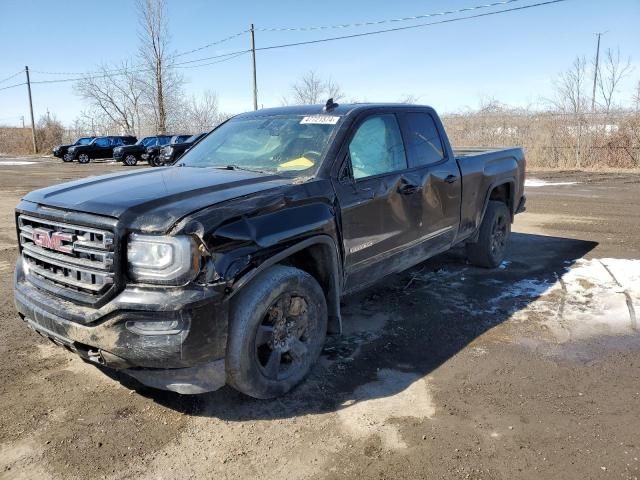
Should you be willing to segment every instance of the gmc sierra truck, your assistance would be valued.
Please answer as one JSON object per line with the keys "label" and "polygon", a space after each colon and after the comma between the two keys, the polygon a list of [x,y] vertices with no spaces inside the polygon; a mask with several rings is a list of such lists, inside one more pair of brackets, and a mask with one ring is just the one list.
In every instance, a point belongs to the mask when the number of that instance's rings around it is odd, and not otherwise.
{"label": "gmc sierra truck", "polygon": [[393,273],[402,271],[456,245],[466,245],[469,261],[481,267],[494,268],[502,262],[514,215],[524,209],[525,160],[521,148],[453,152],[437,113],[431,107],[389,104],[338,105],[330,100],[325,106],[281,107],[237,115],[207,134],[174,165],[88,178],[31,192],[17,205],[16,218],[20,249],[15,275],[15,302],[21,318],[35,331],[91,362],[122,371],[148,386],[189,394],[214,390],[226,384],[257,399],[281,396],[303,380],[319,356],[327,334],[341,332],[340,298]]}

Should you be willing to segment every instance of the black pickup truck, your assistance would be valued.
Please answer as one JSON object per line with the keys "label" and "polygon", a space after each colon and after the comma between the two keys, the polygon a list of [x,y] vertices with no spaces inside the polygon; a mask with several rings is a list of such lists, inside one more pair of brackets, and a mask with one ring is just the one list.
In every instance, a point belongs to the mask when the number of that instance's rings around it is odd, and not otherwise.
{"label": "black pickup truck", "polygon": [[156,161],[156,166],[162,166],[171,165],[179,158],[190,148],[197,142],[206,135],[207,132],[198,134],[192,136],[182,142],[166,146],[161,149],[157,160]]}
{"label": "black pickup truck", "polygon": [[70,162],[76,160],[80,163],[84,164],[88,163],[93,159],[98,159],[113,158],[114,149],[119,146],[136,144],[137,140],[136,136],[104,136],[94,138],[89,144],[74,146],[68,149],[66,161]]}
{"label": "black pickup truck", "polygon": [[84,145],[88,145],[96,137],[90,136],[87,137],[81,137],[76,140],[73,144],[57,145],[52,149],[52,153],[55,157],[60,158],[65,162],[70,162],[68,152],[69,148],[73,146]]}
{"label": "black pickup truck", "polygon": [[113,151],[113,158],[117,161],[121,162],[126,166],[135,166],[142,158],[146,153],[148,148],[157,146],[161,147],[168,144],[172,137],[169,135],[158,135],[156,136],[145,137],[132,145],[125,145],[116,147]]}
{"label": "black pickup truck", "polygon": [[190,135],[181,134],[172,136],[170,140],[167,144],[161,145],[153,145],[147,148],[146,152],[141,158],[146,159],[149,165],[154,167],[163,166],[163,162],[160,158],[161,151],[164,147],[172,145],[179,144],[184,142],[192,136]]}
{"label": "black pickup truck", "polygon": [[17,205],[16,218],[20,249],[15,275],[15,302],[20,316],[36,331],[90,361],[123,371],[147,385],[187,394],[215,390],[226,383],[252,397],[269,398],[282,395],[301,381],[319,356],[327,333],[341,332],[340,297],[366,287],[389,274],[402,271],[456,245],[466,245],[470,262],[491,269],[502,262],[514,215],[524,209],[525,160],[521,148],[454,153],[436,112],[431,107],[394,104],[338,105],[329,101],[326,106],[281,107],[238,115],[217,127],[185,154],[175,166],[93,177],[31,192]]}

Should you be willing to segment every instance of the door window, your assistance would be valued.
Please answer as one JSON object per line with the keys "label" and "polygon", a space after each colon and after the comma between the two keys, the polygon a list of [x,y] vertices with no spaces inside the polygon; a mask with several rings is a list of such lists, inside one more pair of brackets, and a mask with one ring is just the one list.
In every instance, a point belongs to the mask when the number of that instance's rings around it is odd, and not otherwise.
{"label": "door window", "polygon": [[95,143],[97,146],[102,148],[109,147],[111,143],[109,138],[100,138],[96,139]]}
{"label": "door window", "polygon": [[408,113],[404,115],[405,123],[407,147],[409,159],[409,164],[411,167],[431,165],[439,162],[443,160],[445,156],[444,149],[435,123],[432,117],[426,113]]}
{"label": "door window", "polygon": [[395,115],[391,114],[371,116],[359,126],[349,145],[349,153],[354,178],[358,179],[400,170],[407,168],[407,162],[401,134]]}

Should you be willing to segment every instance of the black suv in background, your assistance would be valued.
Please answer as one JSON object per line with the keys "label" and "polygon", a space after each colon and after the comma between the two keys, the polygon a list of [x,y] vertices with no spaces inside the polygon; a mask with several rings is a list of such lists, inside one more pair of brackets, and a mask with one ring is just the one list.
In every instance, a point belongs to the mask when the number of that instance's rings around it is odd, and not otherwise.
{"label": "black suv in background", "polygon": [[196,143],[208,133],[206,132],[197,134],[190,137],[182,143],[178,143],[162,148],[158,159],[155,166],[170,165],[174,163],[182,154]]}
{"label": "black suv in background", "polygon": [[133,145],[125,145],[114,148],[113,155],[115,160],[123,162],[124,165],[128,166],[132,166],[136,165],[146,152],[148,148],[157,146],[161,147],[168,144],[171,139],[171,135],[157,135],[143,138]]}
{"label": "black suv in background", "polygon": [[55,146],[52,150],[52,154],[56,157],[60,158],[66,162],[72,161],[68,159],[68,149],[73,146],[86,145],[90,143],[95,137],[93,136],[88,136],[86,137],[81,137],[76,140],[73,144],[59,145]]}
{"label": "black suv in background", "polygon": [[95,159],[112,158],[114,149],[119,146],[126,145],[130,145],[136,143],[137,139],[135,136],[105,136],[101,137],[97,137],[90,143],[86,145],[81,145],[70,147],[68,151],[68,161],[72,161],[77,159],[79,163],[89,163],[91,159]]}
{"label": "black suv in background", "polygon": [[[159,160],[161,151],[165,145],[154,145],[147,148],[146,155],[143,155],[142,158],[146,158],[150,166],[159,166],[163,164]],[[192,136],[188,134],[182,134],[178,135],[173,135],[167,145],[172,145],[179,144],[184,142]]]}

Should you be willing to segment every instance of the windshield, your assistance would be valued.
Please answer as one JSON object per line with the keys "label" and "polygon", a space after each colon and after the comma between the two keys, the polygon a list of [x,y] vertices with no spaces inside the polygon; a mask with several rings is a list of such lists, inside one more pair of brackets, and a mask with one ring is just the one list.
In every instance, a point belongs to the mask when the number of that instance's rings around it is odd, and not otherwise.
{"label": "windshield", "polygon": [[136,142],[136,145],[142,145],[146,147],[152,146],[155,142],[156,137],[146,137]]}
{"label": "windshield", "polygon": [[204,133],[200,133],[187,138],[187,139],[184,140],[184,143],[192,143],[196,141],[204,135]]}
{"label": "windshield", "polygon": [[190,137],[189,135],[178,135],[171,138],[170,144],[175,144],[182,143]]}
{"label": "windshield", "polygon": [[232,119],[216,129],[187,152],[179,164],[194,167],[232,167],[271,173],[280,173],[289,172],[293,175],[311,175],[317,170],[320,161],[329,143],[329,139],[341,117],[326,115],[303,116],[299,115],[280,115]]}
{"label": "windshield", "polygon": [[91,137],[81,137],[83,138],[79,138],[75,143],[75,145],[87,145],[91,143],[92,139]]}

